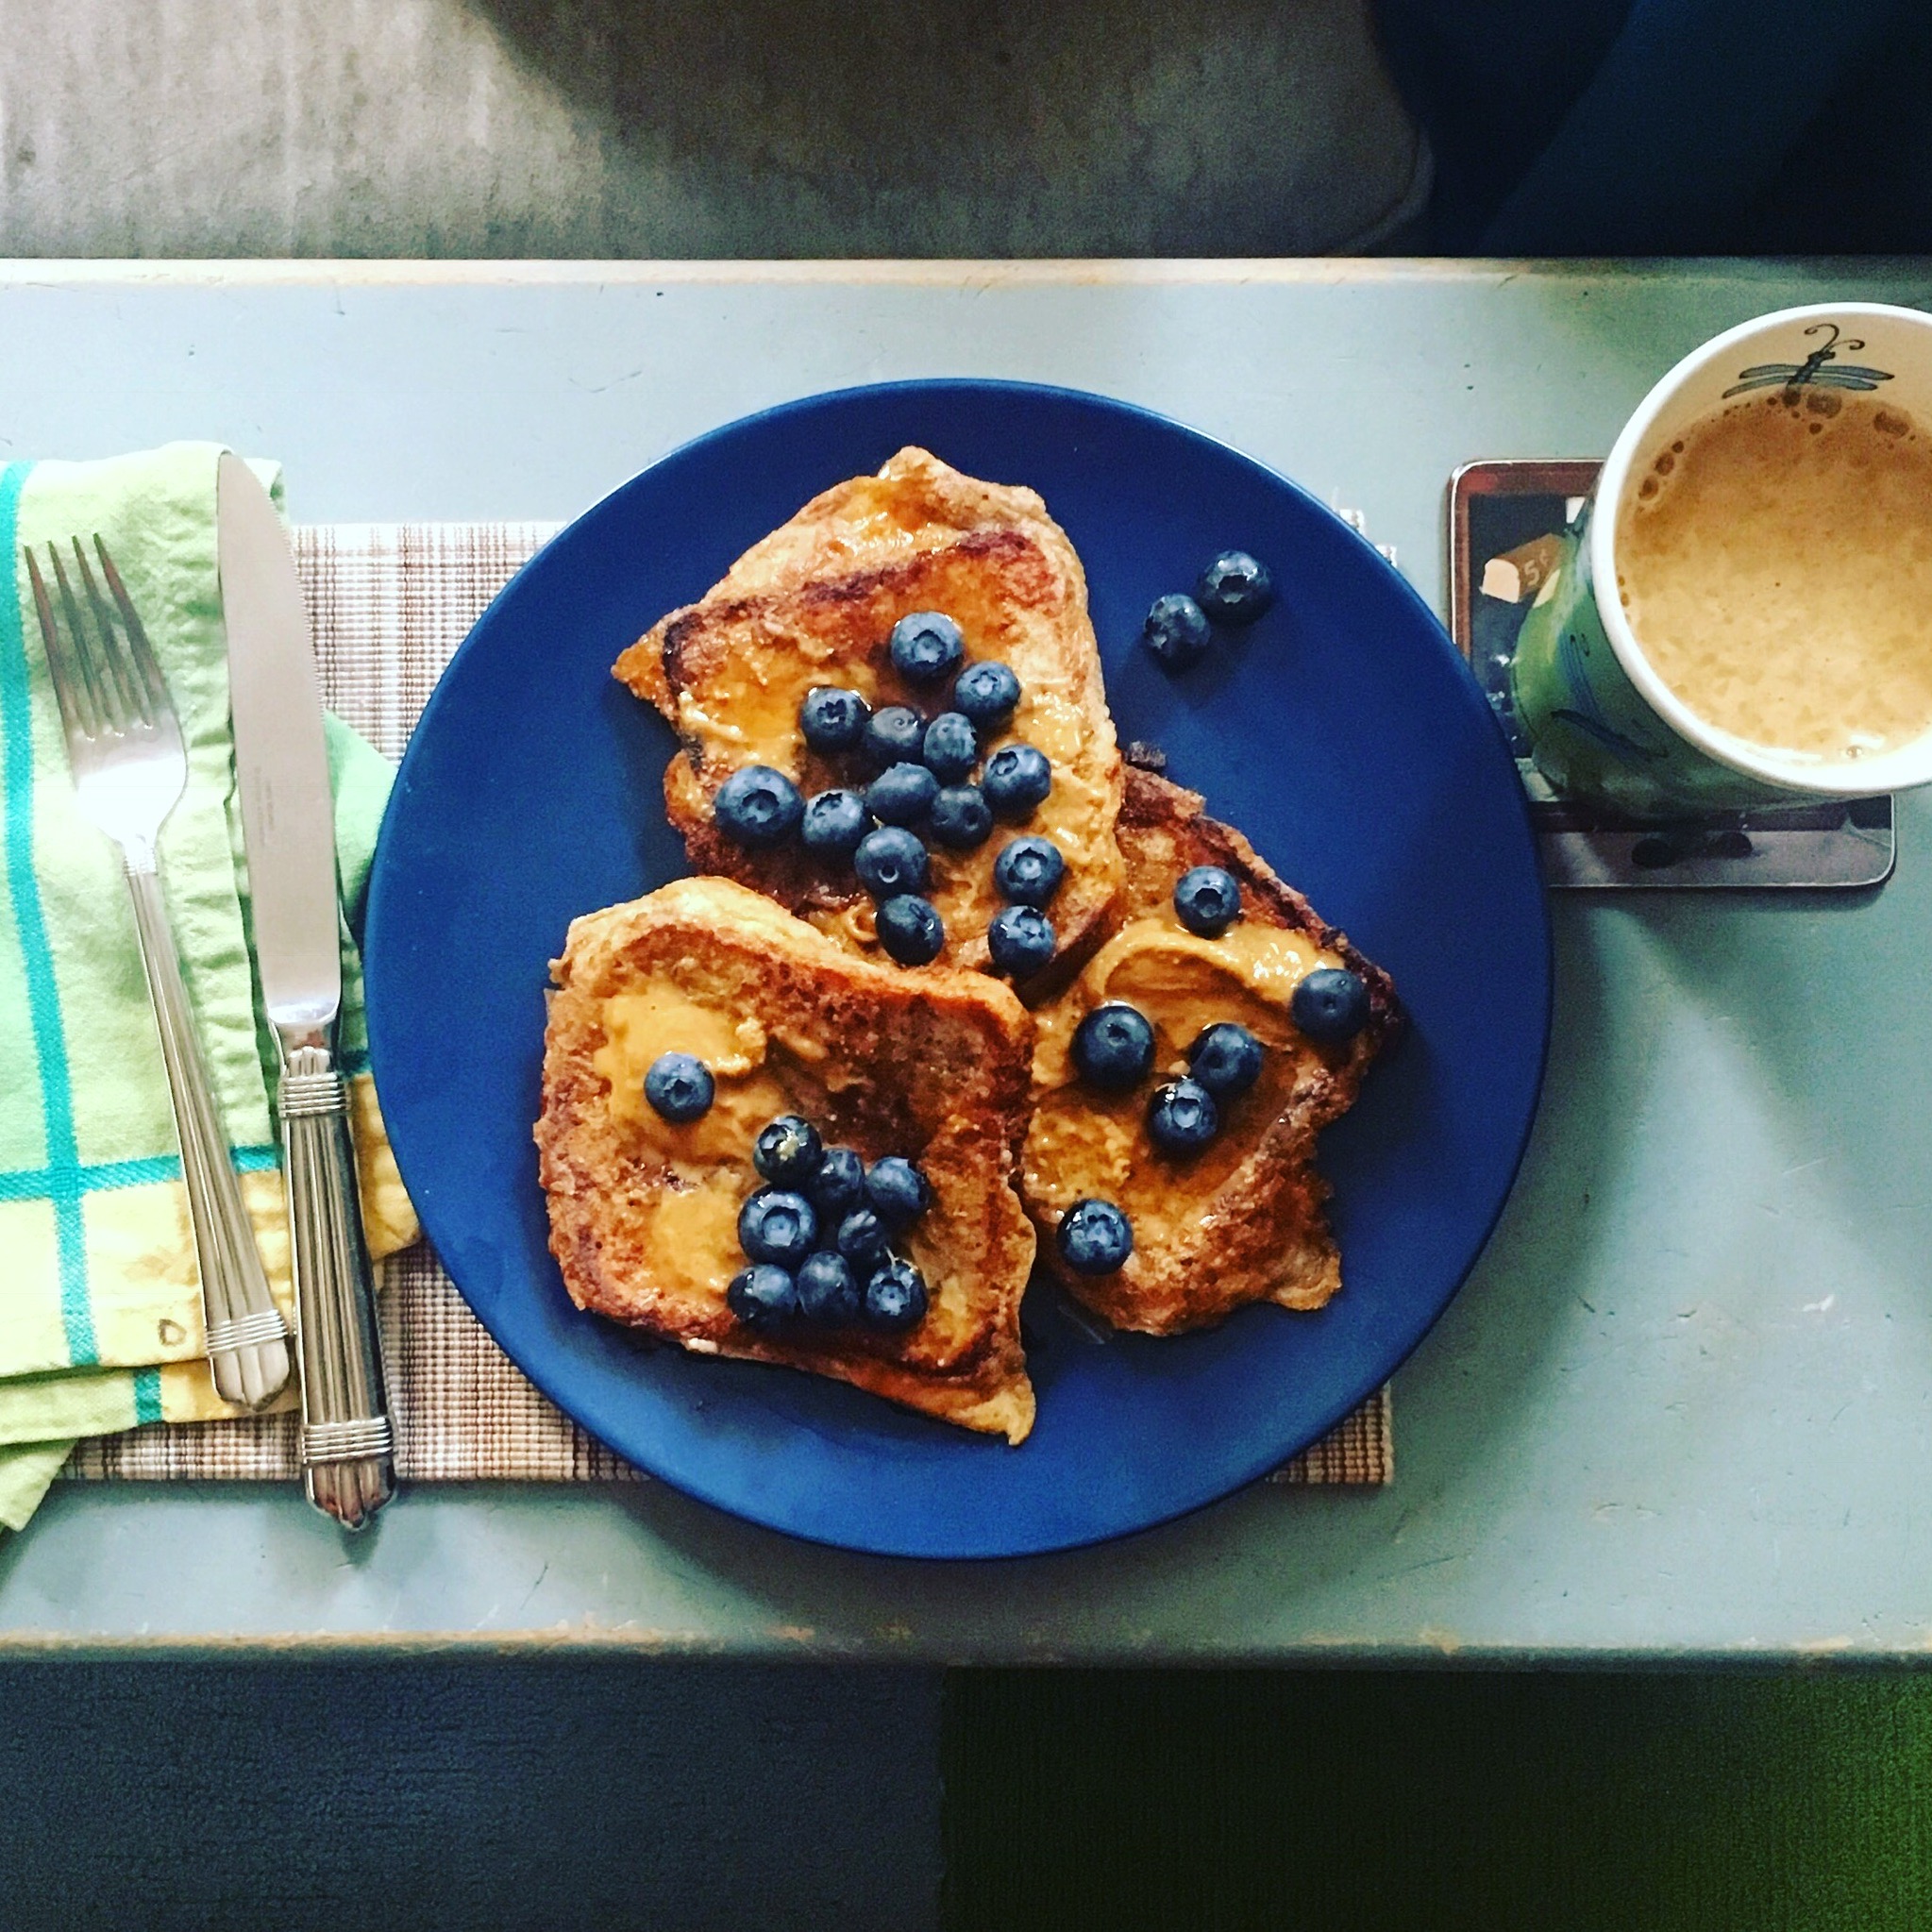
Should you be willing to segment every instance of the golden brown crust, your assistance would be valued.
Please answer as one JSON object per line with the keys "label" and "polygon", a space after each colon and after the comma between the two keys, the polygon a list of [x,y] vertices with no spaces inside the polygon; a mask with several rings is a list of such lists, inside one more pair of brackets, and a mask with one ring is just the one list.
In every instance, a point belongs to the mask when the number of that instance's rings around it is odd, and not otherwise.
{"label": "golden brown crust", "polygon": [[[897,618],[920,609],[947,611],[966,630],[969,661],[994,657],[1013,666],[1025,694],[1010,729],[989,735],[983,753],[1015,737],[1037,744],[1054,764],[1055,790],[1027,828],[1060,842],[1069,868],[1052,908],[1063,961],[1088,952],[1119,888],[1122,869],[1114,833],[1123,782],[1077,554],[1034,492],[967,478],[921,449],[905,448],[877,474],[836,484],[748,552],[699,603],[670,613],[617,659],[613,675],[673,722],[683,747],[665,770],[665,807],[697,869],[749,884],[857,949],[877,953],[865,898],[848,872],[821,866],[797,842],[775,852],[748,852],[717,833],[712,812],[717,789],[743,764],[764,763],[786,772],[805,793],[865,781],[856,759],[815,754],[797,731],[797,705],[815,683],[858,688],[874,706],[905,702],[931,714],[940,700],[904,683],[891,664],[886,641]],[[986,968],[985,927],[1000,904],[990,871],[1006,833],[999,832],[976,852],[933,851],[934,899],[948,923],[947,965]]]}
{"label": "golden brown crust", "polygon": [[[1307,1050],[1272,1117],[1252,1126],[1253,1145],[1196,1204],[1151,1238],[1137,1226],[1135,1250],[1123,1268],[1109,1277],[1080,1276],[1065,1267],[1054,1238],[1060,1213],[1031,1193],[1027,1204],[1040,1231],[1040,1260],[1079,1300],[1119,1328],[1169,1335],[1218,1321],[1239,1305],[1266,1299],[1295,1309],[1320,1306],[1340,1285],[1339,1261],[1322,1208],[1330,1189],[1314,1168],[1317,1132],[1352,1105],[1367,1067],[1399,1033],[1403,1021],[1391,980],[1277,876],[1238,832],[1207,816],[1201,798],[1151,772],[1129,767],[1119,830],[1128,878],[1116,925],[1167,913],[1180,875],[1199,864],[1223,866],[1242,883],[1244,921],[1297,932],[1361,975],[1369,989],[1370,1019],[1346,1048]],[[1084,988],[1077,983],[1065,998],[1079,999]]]}
{"label": "golden brown crust", "polygon": [[[546,1036],[542,1114],[534,1130],[551,1221],[551,1248],[575,1303],[696,1351],[781,1363],[846,1381],[920,1411],[1018,1442],[1031,1427],[1034,1404],[1018,1335],[1018,1307],[1035,1246],[1012,1182],[1028,1110],[1032,1021],[1009,990],[983,976],[934,968],[909,973],[859,959],[763,899],[725,880],[694,878],[574,921],[556,975]],[[667,1239],[668,1215],[722,1189],[727,1224],[756,1182],[747,1144],[689,1159],[663,1125],[623,1117],[597,1058],[610,1045],[606,1000],[667,985],[720,1013],[758,1023],[759,1073],[836,1143],[855,1146],[869,1160],[893,1151],[917,1160],[936,1198],[908,1243],[932,1292],[927,1319],[902,1338],[855,1331],[764,1336],[747,1331],[724,1304],[721,1278],[695,1265],[688,1239]]]}

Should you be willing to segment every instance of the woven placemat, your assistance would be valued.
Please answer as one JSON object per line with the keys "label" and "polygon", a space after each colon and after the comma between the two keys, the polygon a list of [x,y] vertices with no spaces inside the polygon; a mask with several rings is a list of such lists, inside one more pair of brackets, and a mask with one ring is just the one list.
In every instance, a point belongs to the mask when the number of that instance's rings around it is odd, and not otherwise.
{"label": "woven placemat", "polygon": [[[295,549],[312,620],[326,703],[393,759],[398,757],[438,676],[483,607],[556,528],[538,524],[419,525],[338,525],[296,529]],[[642,1474],[563,1416],[496,1348],[426,1246],[383,1264],[383,1322],[397,1436],[397,1470],[405,1480],[637,1481]],[[63,1474],[81,1479],[292,1480],[297,1473],[294,1416],[285,1414],[214,1423],[153,1427],[78,1443]],[[1386,1387],[1269,1480],[1286,1485],[1386,1483],[1394,1470],[1389,1397]]]}

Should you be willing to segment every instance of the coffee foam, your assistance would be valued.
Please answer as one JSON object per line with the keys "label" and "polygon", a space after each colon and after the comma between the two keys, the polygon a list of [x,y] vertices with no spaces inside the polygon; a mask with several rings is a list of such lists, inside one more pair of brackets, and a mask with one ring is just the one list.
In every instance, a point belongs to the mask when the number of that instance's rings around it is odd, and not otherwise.
{"label": "coffee foam", "polygon": [[1664,682],[1699,719],[1751,745],[1803,761],[1839,763],[1894,749],[1932,732],[1932,442],[1907,413],[1870,396],[1796,386],[1745,397],[1693,426],[1657,451],[1621,508],[1616,533],[1619,598],[1642,651]]}

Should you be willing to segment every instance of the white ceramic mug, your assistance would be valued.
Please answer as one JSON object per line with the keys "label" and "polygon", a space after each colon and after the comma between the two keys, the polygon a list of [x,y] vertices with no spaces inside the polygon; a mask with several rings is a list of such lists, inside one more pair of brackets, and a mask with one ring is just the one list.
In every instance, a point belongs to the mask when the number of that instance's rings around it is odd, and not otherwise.
{"label": "white ceramic mug", "polygon": [[[1689,354],[1657,382],[1621,430],[1579,519],[1566,534],[1561,564],[1543,586],[1520,633],[1512,673],[1516,710],[1539,768],[1561,794],[1662,820],[1692,811],[1738,811],[1883,793],[1932,782],[1932,732],[1886,752],[1836,762],[1808,759],[1751,743],[1697,716],[1659,678],[1628,621],[1616,589],[1618,512],[1664,449],[1739,394],[1773,389],[1873,394],[1932,426],[1932,314],[1882,304],[1818,304],[1778,311],[1734,328]],[[1932,613],[1927,613],[1927,649],[1932,651]]]}

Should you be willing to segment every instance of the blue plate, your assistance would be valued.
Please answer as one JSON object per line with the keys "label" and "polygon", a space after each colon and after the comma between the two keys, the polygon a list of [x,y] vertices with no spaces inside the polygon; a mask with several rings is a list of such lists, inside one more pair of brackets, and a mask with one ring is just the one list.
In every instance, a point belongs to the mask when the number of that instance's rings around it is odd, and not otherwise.
{"label": "blue plate", "polygon": [[[807,399],[728,426],[665,457],[578,519],[528,564],[486,612],[435,689],[402,764],[377,854],[367,914],[366,967],[374,1064],[397,1159],[433,1244],[484,1326],[541,1389],[613,1449],[692,1495],[778,1530],[863,1551],[932,1556],[1008,1556],[1089,1543],[1155,1524],[1232,1492],[1319,1436],[1388,1376],[1435,1321],[1474,1262],[1511,1185],[1534,1115],[1549,1031],[1550,933],[1520,785],[1487,704],[1432,613],[1374,549],[1292,483],[1227,447],[1152,414],[1090,395],[1006,383],[936,380],[858,389]],[[738,554],[818,492],[915,442],[975,476],[1034,486],[1084,558],[1119,736],[1144,740],[1393,976],[1413,1028],[1323,1144],[1346,1286],[1316,1315],[1250,1307],[1215,1331],[1174,1339],[1093,1338],[1037,1288],[1025,1314],[1038,1424],[1018,1449],[908,1414],[852,1389],[778,1368],[692,1358],[574,1310],[550,1258],[533,1145],[547,967],[575,915],[639,895],[687,869],[661,805],[670,731],[608,674],[617,653],[666,610],[700,596]],[[1283,591],[1274,612],[1173,680],[1135,642],[1148,605],[1232,545],[1268,560]]]}

